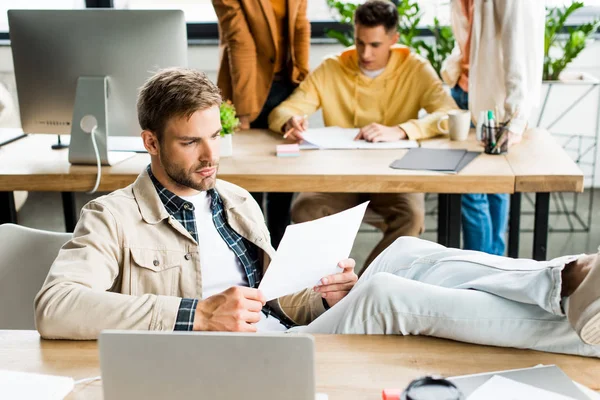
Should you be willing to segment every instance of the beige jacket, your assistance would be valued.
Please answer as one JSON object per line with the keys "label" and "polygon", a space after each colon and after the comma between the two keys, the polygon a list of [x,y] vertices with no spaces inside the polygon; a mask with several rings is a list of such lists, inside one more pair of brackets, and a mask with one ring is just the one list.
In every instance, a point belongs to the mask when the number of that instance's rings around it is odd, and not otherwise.
{"label": "beige jacket", "polygon": [[[181,298],[202,298],[202,276],[198,252],[202,250],[182,225],[169,215],[160,200],[148,173],[144,171],[132,185],[92,201],[84,206],[72,239],[63,246],[51,268],[45,283],[35,299],[36,328],[44,338],[85,339],[96,339],[102,329],[152,330],[173,331]],[[259,247],[262,261],[265,269],[274,253],[260,208],[247,191],[227,182],[218,180],[216,189],[222,199],[228,222],[235,231]],[[309,289],[268,303],[277,311],[282,312],[298,325],[306,325],[325,311],[320,295]]]}
{"label": "beige jacket", "polygon": [[452,87],[456,85],[460,76],[462,56],[459,45],[466,42],[468,29],[472,30],[470,53],[469,86],[469,105],[474,121],[478,118],[481,111],[494,110],[498,105],[501,120],[505,120],[516,112],[510,126],[511,131],[521,134],[527,129],[527,122],[534,107],[538,105],[541,95],[543,64],[545,12],[543,1],[529,0],[475,0],[474,5],[473,23],[470,27],[458,0],[451,0],[452,26],[457,42],[452,54],[445,60],[442,70],[442,76],[445,82]]}

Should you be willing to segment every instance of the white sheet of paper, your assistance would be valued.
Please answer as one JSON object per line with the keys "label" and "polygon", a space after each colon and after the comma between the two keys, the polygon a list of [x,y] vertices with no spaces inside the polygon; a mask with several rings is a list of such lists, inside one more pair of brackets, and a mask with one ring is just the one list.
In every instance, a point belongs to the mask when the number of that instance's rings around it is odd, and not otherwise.
{"label": "white sheet of paper", "polygon": [[419,147],[417,141],[405,140],[401,140],[393,142],[383,142],[373,143],[362,140],[355,141],[354,139],[359,132],[359,129],[353,129],[334,127],[328,127],[324,128],[319,128],[309,129],[303,132],[304,141],[300,149],[310,148],[310,144],[322,149],[403,149]]}
{"label": "white sheet of paper", "polygon": [[20,372],[4,370],[0,370],[0,399],[39,400],[62,400],[74,389],[74,380],[70,377],[55,376]]}
{"label": "white sheet of paper", "polygon": [[600,393],[596,392],[595,392],[591,389],[577,382],[573,381],[576,386],[591,400],[600,400]]}
{"label": "white sheet of paper", "polygon": [[310,288],[317,284],[321,278],[342,271],[337,265],[341,260],[348,258],[369,202],[365,202],[351,209],[313,221],[288,226],[272,261],[259,286],[268,301],[283,296],[294,293],[306,288]]}
{"label": "white sheet of paper", "polygon": [[573,400],[572,398],[541,389],[525,384],[497,375],[495,375],[484,384],[475,390],[468,398],[468,400],[529,400],[533,399],[556,400]]}

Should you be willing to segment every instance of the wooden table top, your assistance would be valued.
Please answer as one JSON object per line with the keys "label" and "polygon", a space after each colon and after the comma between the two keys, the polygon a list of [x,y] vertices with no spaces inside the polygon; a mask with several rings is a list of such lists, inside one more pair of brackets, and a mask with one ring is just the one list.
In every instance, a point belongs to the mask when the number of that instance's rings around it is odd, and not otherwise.
{"label": "wooden table top", "polygon": [[522,143],[512,147],[506,157],[516,177],[515,186],[515,192],[582,192],[584,181],[582,172],[560,145],[553,139],[549,132],[543,129],[531,129],[525,135]]}
{"label": "wooden table top", "polygon": [[[535,135],[524,144],[514,148],[508,156],[482,154],[458,174],[448,174],[426,171],[396,170],[388,167],[393,161],[404,156],[408,150],[318,150],[302,151],[300,157],[278,158],[275,154],[275,146],[283,142],[280,136],[267,131],[251,130],[236,133],[233,137],[234,156],[221,159],[219,177],[253,191],[305,192],[309,191],[385,193],[400,192],[459,193],[514,193],[516,180],[515,169],[526,177],[524,187],[534,192],[537,187],[550,191],[581,191],[583,187],[583,175],[577,166],[553,140],[547,141],[542,133]],[[93,187],[96,177],[96,166],[71,166],[68,162],[68,150],[51,150],[50,146],[56,141],[56,137],[48,135],[30,135],[25,138],[0,148],[0,191],[26,190],[37,191],[88,191]],[[149,162],[149,154],[138,154],[112,167],[104,167],[99,191],[112,191],[131,184]],[[454,142],[441,138],[423,141],[421,147],[436,148],[465,148],[481,151],[472,134],[467,142]],[[529,155],[529,148],[537,149],[539,140],[555,154],[539,151],[534,163]]]}
{"label": "wooden table top", "polygon": [[[317,391],[329,395],[329,400],[379,400],[382,388],[404,388],[412,379],[429,374],[437,374],[445,377],[484,372],[530,367],[540,364],[556,364],[572,379],[595,390],[600,390],[600,362],[596,359],[531,351],[481,346],[425,337],[407,336],[315,335],[316,347],[316,379]],[[0,369],[69,376],[77,380],[100,375],[97,345],[96,341],[42,341],[36,331],[0,331]],[[79,385],[67,399],[71,400],[88,399],[102,399],[101,381]]]}

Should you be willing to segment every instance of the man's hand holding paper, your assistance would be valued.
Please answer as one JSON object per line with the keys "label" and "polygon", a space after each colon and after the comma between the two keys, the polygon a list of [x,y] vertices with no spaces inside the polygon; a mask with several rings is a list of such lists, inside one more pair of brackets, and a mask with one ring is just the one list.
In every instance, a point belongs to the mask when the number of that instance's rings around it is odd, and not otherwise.
{"label": "man's hand holding paper", "polygon": [[337,264],[341,271],[335,274],[322,278],[313,290],[322,294],[322,298],[326,300],[328,305],[331,307],[337,303],[347,295],[357,282],[358,278],[354,271],[355,264],[355,260],[351,259],[346,259]]}

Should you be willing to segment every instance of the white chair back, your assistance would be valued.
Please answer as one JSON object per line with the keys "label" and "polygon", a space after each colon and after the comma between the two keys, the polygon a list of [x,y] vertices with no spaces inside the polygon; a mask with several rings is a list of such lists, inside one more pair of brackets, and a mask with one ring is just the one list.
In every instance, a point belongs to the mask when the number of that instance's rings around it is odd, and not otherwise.
{"label": "white chair back", "polygon": [[1,224],[0,229],[0,329],[16,329],[31,330],[35,329],[33,304],[35,296],[42,286],[48,273],[49,269],[63,244],[72,238],[72,233],[60,233],[38,230],[12,224]]}

